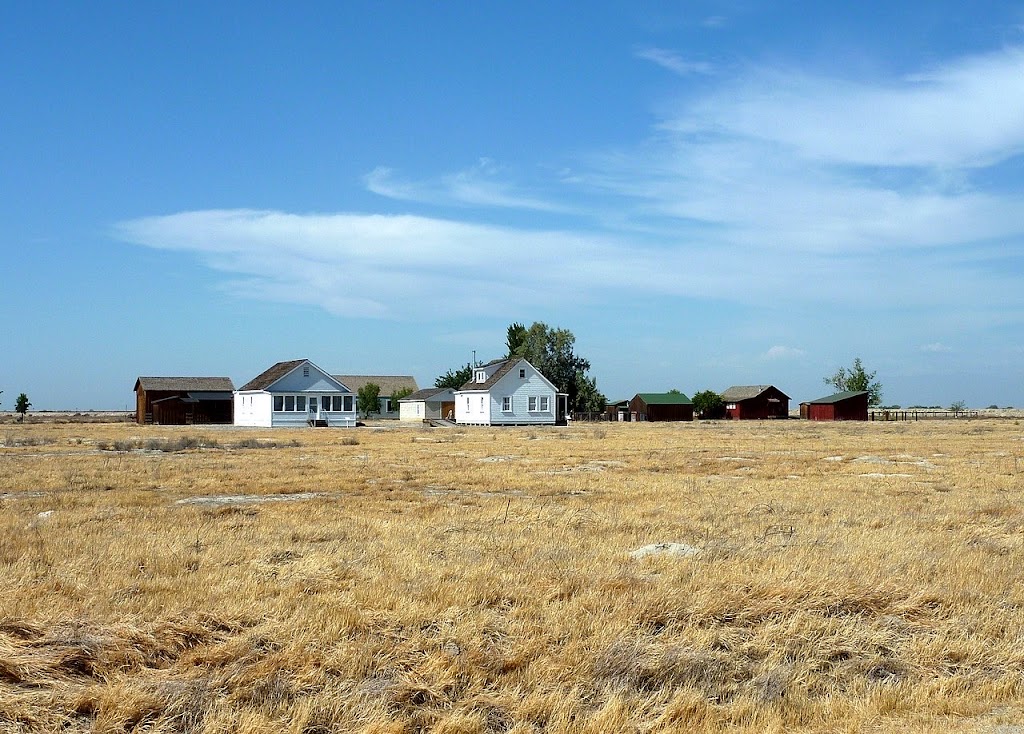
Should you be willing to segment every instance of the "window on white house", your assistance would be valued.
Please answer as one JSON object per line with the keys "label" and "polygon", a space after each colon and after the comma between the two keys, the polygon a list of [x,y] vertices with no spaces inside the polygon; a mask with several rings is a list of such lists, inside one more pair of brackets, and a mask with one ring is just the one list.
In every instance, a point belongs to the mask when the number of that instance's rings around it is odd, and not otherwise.
{"label": "window on white house", "polygon": [[476,370],[475,375],[475,381],[478,383],[482,383],[486,381],[486,374],[485,370]]}
{"label": "window on white house", "polygon": [[546,412],[550,411],[550,402],[548,396],[541,396],[540,399],[540,412]]}
{"label": "window on white house", "polygon": [[296,411],[306,411],[306,396],[296,396]]}
{"label": "window on white house", "polygon": [[279,412],[284,410],[284,396],[279,395],[275,395],[273,399],[274,401],[274,410]]}
{"label": "window on white house", "polygon": [[343,408],[344,412],[353,412],[353,397],[355,396],[349,395],[343,396]]}
{"label": "window on white house", "polygon": [[526,372],[525,368],[521,368],[519,371],[519,377],[523,380],[526,376]]}
{"label": "window on white house", "polygon": [[331,407],[331,396],[321,396],[321,410],[327,412],[325,411],[330,411]]}
{"label": "window on white house", "polygon": [[534,396],[530,396],[528,399],[528,409],[531,413],[537,411],[537,403],[538,399]]}
{"label": "window on white house", "polygon": [[485,400],[484,396],[480,396],[480,413],[484,412]]}
{"label": "window on white house", "polygon": [[308,364],[303,366],[303,377],[308,378],[310,374],[310,369],[308,365]]}
{"label": "window on white house", "polygon": [[468,396],[466,399],[466,408],[467,412],[471,411],[471,406],[470,404],[471,400]]}
{"label": "window on white house", "polygon": [[284,399],[285,406],[284,409],[287,412],[293,412],[295,409],[295,396],[287,395]]}
{"label": "window on white house", "polygon": [[502,408],[503,412],[512,412],[512,396],[504,396],[502,400]]}

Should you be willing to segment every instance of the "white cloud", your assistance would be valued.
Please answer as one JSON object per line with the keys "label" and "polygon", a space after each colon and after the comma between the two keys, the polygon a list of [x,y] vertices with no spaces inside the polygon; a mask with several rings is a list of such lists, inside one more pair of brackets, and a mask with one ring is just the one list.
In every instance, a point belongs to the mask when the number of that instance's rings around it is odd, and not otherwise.
{"label": "white cloud", "polygon": [[[496,314],[535,312],[538,307],[583,303],[614,307],[633,296],[711,299],[755,305],[788,303],[841,304],[864,311],[923,306],[937,323],[968,312],[978,324],[1024,319],[1024,296],[1019,273],[989,261],[1024,248],[1023,196],[971,183],[977,166],[1014,156],[1024,145],[1024,52],[1012,50],[951,63],[927,75],[886,83],[840,82],[803,73],[761,71],[687,103],[634,148],[597,154],[554,182],[530,188],[508,182],[508,172],[486,158],[466,170],[417,181],[404,180],[382,167],[365,176],[367,188],[391,199],[449,206],[446,217],[349,213],[305,214],[252,210],[196,211],[126,221],[117,226],[120,238],[140,245],[192,252],[226,275],[225,288],[247,297],[321,305],[333,313],[384,318],[428,318],[461,313]],[[532,193],[561,185],[563,200],[590,197],[587,210],[571,208],[581,225],[573,230],[546,230],[457,221],[454,217],[464,206],[569,212],[556,198]],[[776,346],[763,355],[764,360],[801,357],[792,347]],[[990,86],[1006,82],[1000,95]]]}
{"label": "white cloud", "polygon": [[701,74],[706,75],[714,72],[714,66],[708,62],[698,61],[691,61],[684,59],[675,53],[664,49],[651,47],[642,49],[636,52],[637,57],[651,62],[679,76],[689,76],[695,74]]}
{"label": "white cloud", "polygon": [[801,349],[787,346],[777,345],[770,348],[762,355],[762,359],[771,361],[795,359],[805,356],[805,351]]}
{"label": "white cloud", "polygon": [[525,194],[509,183],[498,178],[503,170],[490,159],[481,158],[475,166],[431,179],[418,181],[398,179],[390,167],[377,167],[363,178],[366,188],[372,192],[391,199],[431,204],[468,206],[494,208],[510,208],[550,212],[565,211],[565,208],[539,198]]}
{"label": "white cloud", "polygon": [[773,69],[760,70],[688,106],[672,124],[681,134],[716,132],[780,146],[805,159],[840,164],[874,166],[971,167],[989,165],[1024,152],[1024,48],[1008,48],[991,54],[961,59],[929,71],[894,81],[871,83],[816,76],[807,73]]}
{"label": "white cloud", "polygon": [[927,353],[948,353],[953,351],[951,347],[938,342],[927,344],[920,346],[919,351]]}

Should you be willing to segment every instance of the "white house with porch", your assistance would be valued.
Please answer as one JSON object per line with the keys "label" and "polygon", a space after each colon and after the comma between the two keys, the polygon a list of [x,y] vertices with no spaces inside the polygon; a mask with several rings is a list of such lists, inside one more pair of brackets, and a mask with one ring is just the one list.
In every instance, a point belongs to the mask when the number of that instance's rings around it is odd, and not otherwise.
{"label": "white house with porch", "polygon": [[234,392],[234,424],[238,426],[279,427],[325,426],[338,427],[355,427],[357,419],[355,394],[347,386],[307,359],[299,359],[276,364]]}
{"label": "white house with porch", "polygon": [[557,391],[556,387],[525,359],[513,358],[505,360],[497,360],[474,368],[472,378],[455,393],[455,421],[460,424],[475,425],[550,425],[565,423],[567,395]]}

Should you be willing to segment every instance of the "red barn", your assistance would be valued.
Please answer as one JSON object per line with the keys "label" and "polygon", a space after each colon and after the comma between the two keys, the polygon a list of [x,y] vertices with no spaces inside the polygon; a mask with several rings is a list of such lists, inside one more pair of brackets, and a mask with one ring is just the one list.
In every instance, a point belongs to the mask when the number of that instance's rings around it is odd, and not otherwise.
{"label": "red barn", "polygon": [[628,403],[630,414],[640,421],[692,421],[694,416],[694,409],[692,401],[684,394],[678,393],[639,393]]}
{"label": "red barn", "polygon": [[828,421],[855,420],[866,421],[868,417],[869,392],[865,391],[848,391],[838,393],[801,404],[801,417],[809,420]]}
{"label": "red barn", "polygon": [[755,419],[788,418],[790,397],[771,385],[731,386],[721,396],[726,408],[726,417],[730,419]]}

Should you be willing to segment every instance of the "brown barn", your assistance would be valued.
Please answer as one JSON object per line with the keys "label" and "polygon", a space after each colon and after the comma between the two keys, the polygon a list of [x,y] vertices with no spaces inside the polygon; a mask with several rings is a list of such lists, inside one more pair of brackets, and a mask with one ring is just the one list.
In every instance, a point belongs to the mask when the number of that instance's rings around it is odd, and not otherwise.
{"label": "brown barn", "polygon": [[790,398],[778,389],[771,385],[756,385],[752,386],[736,386],[728,388],[721,396],[726,406],[726,417],[730,419],[757,419],[788,418]]}
{"label": "brown barn", "polygon": [[627,422],[631,420],[630,412],[630,401],[626,400],[607,403],[605,412],[608,421],[615,421]]}
{"label": "brown barn", "polygon": [[228,377],[138,377],[134,388],[137,398],[136,420],[140,424],[182,425],[187,424],[231,424],[233,420],[233,383]]}
{"label": "brown barn", "polygon": [[635,421],[692,421],[694,414],[693,402],[683,393],[638,393],[629,402],[629,412]]}
{"label": "brown barn", "polygon": [[825,421],[854,420],[866,421],[868,417],[869,392],[865,391],[848,391],[838,393],[801,404],[801,418],[812,420]]}

